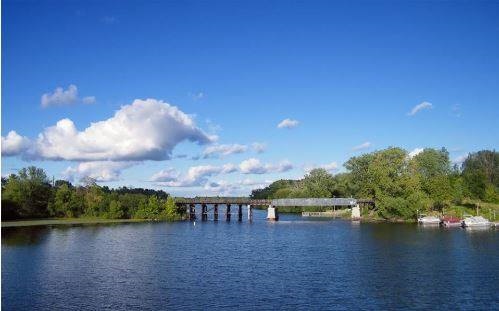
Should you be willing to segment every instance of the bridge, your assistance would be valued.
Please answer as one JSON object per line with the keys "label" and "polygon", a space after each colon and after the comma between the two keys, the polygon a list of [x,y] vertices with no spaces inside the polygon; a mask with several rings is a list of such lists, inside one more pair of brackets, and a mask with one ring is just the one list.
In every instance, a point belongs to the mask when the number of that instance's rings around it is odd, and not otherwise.
{"label": "bridge", "polygon": [[234,205],[237,209],[237,215],[238,221],[242,221],[243,217],[243,205],[247,206],[247,217],[250,222],[253,218],[253,207],[258,206],[268,206],[267,211],[267,220],[277,221],[279,219],[278,210],[279,207],[348,207],[352,208],[352,218],[360,218],[360,205],[374,205],[374,201],[367,199],[341,198],[297,198],[275,199],[253,199],[245,197],[234,197],[230,198],[224,197],[197,197],[195,198],[176,198],[176,204],[185,208],[188,212],[189,220],[196,220],[196,205],[201,206],[201,220],[206,221],[211,210],[213,213],[213,220],[219,221],[219,207],[224,204],[226,208],[224,215],[226,220],[230,221],[233,214],[231,209]]}

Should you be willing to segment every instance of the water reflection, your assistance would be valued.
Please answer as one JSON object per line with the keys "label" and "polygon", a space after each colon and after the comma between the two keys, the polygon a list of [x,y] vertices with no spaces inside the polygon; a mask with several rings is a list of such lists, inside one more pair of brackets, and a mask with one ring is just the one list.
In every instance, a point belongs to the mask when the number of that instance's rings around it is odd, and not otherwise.
{"label": "water reflection", "polygon": [[196,227],[190,222],[49,227],[6,228],[2,232],[2,302],[5,309],[39,309],[54,310],[107,309],[118,310],[141,309],[262,309],[389,309],[412,308],[430,309],[436,306],[443,308],[458,308],[497,309],[499,285],[494,280],[498,278],[499,235],[494,231],[447,230],[410,224],[362,223],[340,220],[304,219],[296,215],[282,215],[279,222],[266,222],[265,211],[255,211],[255,222],[198,221]]}
{"label": "water reflection", "polygon": [[46,238],[48,233],[50,232],[51,228],[44,226],[35,226],[31,227],[21,227],[1,228],[2,236],[1,240],[2,242],[2,246],[13,246],[32,245],[40,243],[42,239]]}

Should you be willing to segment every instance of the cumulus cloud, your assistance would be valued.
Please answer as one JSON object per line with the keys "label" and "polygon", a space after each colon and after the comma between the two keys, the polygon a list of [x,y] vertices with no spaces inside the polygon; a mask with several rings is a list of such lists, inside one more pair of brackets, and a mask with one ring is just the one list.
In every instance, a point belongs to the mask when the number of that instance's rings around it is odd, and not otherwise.
{"label": "cumulus cloud", "polygon": [[277,125],[278,128],[288,128],[288,129],[296,127],[299,125],[299,121],[287,118],[286,118]]}
{"label": "cumulus cloud", "polygon": [[408,116],[413,116],[419,112],[423,110],[430,109],[434,108],[432,107],[434,106],[430,103],[426,101],[423,101],[423,102],[413,107],[411,111],[408,114]]}
{"label": "cumulus cloud", "polygon": [[332,173],[338,170],[338,166],[337,162],[333,161],[333,162],[325,164],[319,165],[308,165],[304,166],[304,171],[307,173],[314,169],[321,168],[327,170],[327,171]]}
{"label": "cumulus cloud", "polygon": [[257,153],[262,153],[266,150],[267,146],[265,143],[263,143],[255,142],[251,144],[253,150]]}
{"label": "cumulus cloud", "polygon": [[78,96],[78,90],[76,85],[71,84],[65,91],[62,87],[58,87],[51,93],[46,93],[42,95],[41,100],[41,107],[46,108],[52,106],[57,106],[70,105],[75,104],[81,101],[85,104],[93,104],[96,100],[94,96],[87,96],[80,100]]}
{"label": "cumulus cloud", "polygon": [[452,163],[461,165],[467,158],[468,156],[468,154],[464,154],[462,155],[457,157],[452,160]]}
{"label": "cumulus cloud", "polygon": [[156,173],[151,177],[151,181],[162,182],[168,182],[177,180],[180,174],[173,168],[167,168]]}
{"label": "cumulus cloud", "polygon": [[213,157],[224,156],[246,152],[249,148],[245,145],[235,144],[215,144],[217,145],[212,145],[207,147],[203,152],[203,158],[208,158]]}
{"label": "cumulus cloud", "polygon": [[68,167],[62,174],[64,178],[70,181],[79,180],[83,180],[87,178],[91,178],[99,182],[104,182],[115,181],[119,180],[122,170],[130,167],[136,164],[135,162],[124,162],[102,161],[94,161],[92,162],[83,162],[74,167]]}
{"label": "cumulus cloud", "polygon": [[294,167],[289,161],[285,160],[277,164],[263,163],[258,159],[254,158],[250,158],[241,162],[239,166],[240,172],[244,174],[262,174],[274,172],[285,172],[290,170]]}
{"label": "cumulus cloud", "polygon": [[357,151],[370,148],[372,145],[372,143],[370,142],[365,142],[352,148],[353,151]]}
{"label": "cumulus cloud", "polygon": [[226,164],[221,166],[207,165],[202,165],[190,167],[185,175],[181,175],[177,173],[174,169],[169,169],[161,171],[155,174],[151,177],[151,181],[161,182],[161,185],[172,187],[187,187],[202,186],[207,182],[209,177],[215,175],[232,173],[237,171],[237,166],[233,164]]}
{"label": "cumulus cloud", "polygon": [[96,102],[96,100],[95,96],[87,96],[82,99],[82,102],[85,104],[92,104]]}
{"label": "cumulus cloud", "polygon": [[74,123],[69,119],[62,119],[54,126],[46,128],[38,137],[36,141],[36,156],[44,159],[61,160],[94,161],[109,160],[113,161],[148,160],[164,160],[170,158],[173,148],[179,143],[186,140],[203,144],[213,142],[213,137],[209,136],[196,126],[192,118],[176,107],[155,99],[141,100],[137,99],[132,104],[121,107],[114,116],[106,120],[93,123],[83,131],[78,131]]}
{"label": "cumulus cloud", "polygon": [[3,135],[1,138],[1,154],[4,156],[13,156],[21,154],[27,150],[30,146],[30,140],[26,137],[20,135],[14,131],[10,131],[5,138]]}
{"label": "cumulus cloud", "polygon": [[264,181],[255,181],[248,179],[232,182],[224,181],[226,180],[208,182],[203,186],[204,190],[212,193],[218,195],[238,195],[247,194],[251,190],[257,188],[263,188],[273,182],[268,180]]}
{"label": "cumulus cloud", "polygon": [[424,151],[424,148],[417,148],[413,149],[413,150],[409,152],[408,156],[410,157],[408,158],[412,158],[420,153]]}
{"label": "cumulus cloud", "polygon": [[[288,161],[283,161],[277,164],[263,164],[258,160],[253,158],[241,162],[239,165],[228,163],[220,166],[214,165],[202,165],[190,167],[185,174],[179,174],[174,168],[169,168],[158,172],[151,177],[149,181],[158,182],[158,185],[170,187],[191,187],[206,186],[209,182],[210,177],[237,172],[245,174],[261,174],[273,172],[285,172],[293,168],[293,165]],[[250,186],[249,181],[245,180],[241,185]]]}

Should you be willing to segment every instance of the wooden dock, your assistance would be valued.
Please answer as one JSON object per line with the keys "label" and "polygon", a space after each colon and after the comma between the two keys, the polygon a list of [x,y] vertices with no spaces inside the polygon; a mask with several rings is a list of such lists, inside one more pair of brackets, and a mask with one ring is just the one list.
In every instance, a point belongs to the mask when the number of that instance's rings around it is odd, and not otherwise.
{"label": "wooden dock", "polygon": [[327,217],[332,218],[342,216],[347,213],[351,211],[351,209],[339,209],[339,210],[332,211],[334,210],[330,210],[323,212],[302,212],[302,217]]}

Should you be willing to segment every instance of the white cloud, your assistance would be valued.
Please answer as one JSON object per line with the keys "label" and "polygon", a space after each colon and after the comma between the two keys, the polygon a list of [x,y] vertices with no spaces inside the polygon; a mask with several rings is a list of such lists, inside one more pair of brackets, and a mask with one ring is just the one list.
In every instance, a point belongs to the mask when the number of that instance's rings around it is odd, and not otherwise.
{"label": "white cloud", "polygon": [[206,95],[202,92],[198,92],[196,93],[191,93],[190,96],[193,100],[200,100],[204,98],[205,96]]}
{"label": "white cloud", "polygon": [[289,161],[285,160],[277,164],[261,163],[259,159],[254,158],[250,158],[241,162],[239,166],[240,172],[244,174],[262,174],[274,172],[285,172],[291,170],[293,166]]}
{"label": "white cloud", "polygon": [[372,145],[372,143],[370,142],[365,142],[352,148],[353,151],[357,151],[370,148]]}
{"label": "white cloud", "polygon": [[299,125],[299,121],[287,118],[286,118],[277,125],[278,128],[288,128],[288,129],[296,127]]}
{"label": "white cloud", "polygon": [[[52,106],[56,106],[71,105],[80,102],[78,95],[78,90],[76,85],[70,84],[66,91],[61,87],[56,88],[53,93],[46,93],[42,95],[41,100],[41,107],[46,108]],[[91,104],[95,103],[96,99],[94,96],[87,96],[80,100],[85,104]]]}
{"label": "white cloud", "polygon": [[213,142],[213,137],[209,136],[196,126],[192,118],[176,107],[155,99],[141,100],[137,99],[130,105],[126,105],[117,111],[114,116],[106,120],[93,123],[83,131],[78,131],[71,119],[62,119],[54,126],[46,128],[38,137],[36,144],[36,156],[44,159],[61,160],[95,161],[102,160],[120,161],[131,160],[164,160],[170,158],[172,150],[178,143],[187,140],[201,144]]}
{"label": "white cloud", "polygon": [[459,156],[452,160],[452,163],[457,164],[461,164],[467,159],[468,155],[469,154],[462,154],[464,155]]}
{"label": "white cloud", "polygon": [[189,187],[200,186],[208,182],[208,177],[217,175],[222,174],[227,174],[232,173],[237,171],[237,166],[229,163],[221,166],[207,165],[194,166],[189,168],[186,174],[181,176],[172,169],[163,170],[155,174],[151,177],[151,180],[154,181],[162,182],[161,185],[172,187]]}
{"label": "white cloud", "polygon": [[95,96],[87,96],[82,99],[82,102],[85,104],[93,104],[97,101],[96,100]]}
{"label": "white cloud", "polygon": [[325,164],[319,165],[308,165],[304,166],[304,171],[307,173],[314,169],[318,168],[322,168],[332,173],[338,170],[338,166],[337,162],[333,161],[333,162]]}
{"label": "white cloud", "polygon": [[21,154],[27,150],[30,146],[30,140],[26,137],[21,136],[14,131],[10,131],[5,138],[3,135],[1,138],[1,154],[4,156],[13,156]]}
{"label": "white cloud", "polygon": [[[158,182],[158,185],[170,187],[191,187],[206,186],[209,182],[210,177],[237,172],[245,174],[261,174],[273,172],[285,172],[293,168],[292,164],[288,161],[283,161],[277,164],[261,164],[259,160],[255,159],[250,159],[241,162],[239,166],[229,163],[220,166],[212,165],[202,165],[190,167],[185,174],[178,174],[175,169],[171,168],[157,172],[149,179],[154,182]],[[240,184],[246,186],[250,185],[248,180],[246,180]],[[258,185],[263,184],[260,181]]]}
{"label": "white cloud", "polygon": [[266,150],[267,146],[265,143],[254,142],[253,144],[252,142],[252,149],[257,153],[262,153]]}
{"label": "white cloud", "polygon": [[130,167],[136,164],[135,162],[124,162],[102,161],[95,161],[91,162],[84,162],[80,163],[75,167],[68,167],[62,174],[65,179],[72,181],[76,180],[74,179],[82,180],[89,177],[99,182],[104,182],[115,181],[119,180],[122,170]]}
{"label": "white cloud", "polygon": [[156,173],[151,177],[151,181],[161,182],[165,182],[174,181],[179,178],[179,173],[173,168],[167,168]]}
{"label": "white cloud", "polygon": [[413,107],[411,111],[408,114],[408,116],[413,116],[419,112],[426,109],[432,109],[433,107],[433,105],[431,103],[424,101],[423,102]]}
{"label": "white cloud", "polygon": [[203,152],[203,157],[206,158],[220,156],[224,156],[246,152],[248,148],[246,145],[234,144],[219,144],[215,145],[212,145],[207,147]]}
{"label": "white cloud", "polygon": [[412,158],[420,153],[424,151],[424,148],[417,148],[413,149],[413,150],[409,152],[408,156],[410,157],[408,158]]}
{"label": "white cloud", "polygon": [[246,194],[253,189],[259,189],[269,185],[273,181],[254,181],[249,179],[239,180],[241,181],[229,182],[224,180],[218,181],[208,182],[203,186],[204,190],[212,193],[216,195],[242,195]]}

